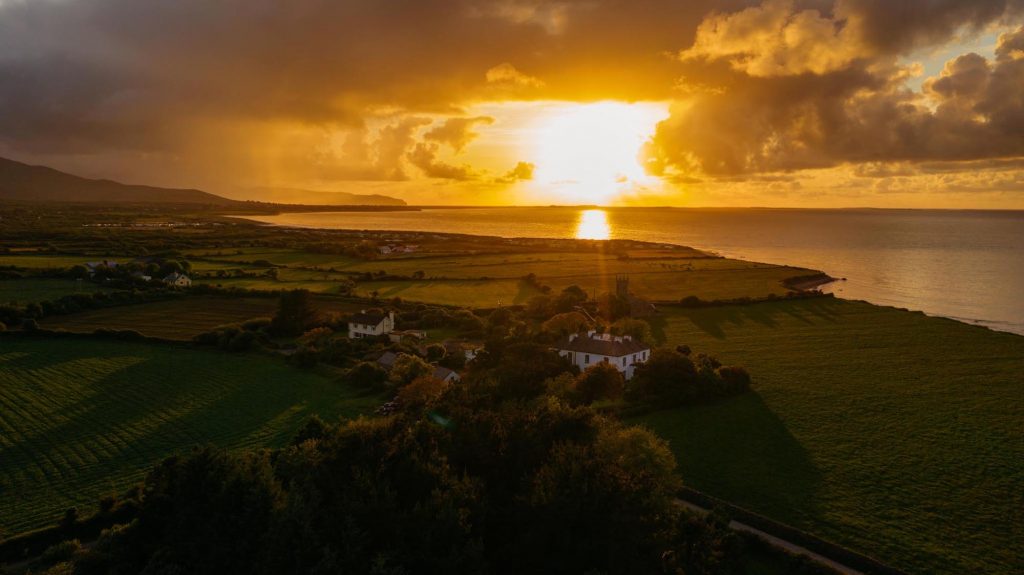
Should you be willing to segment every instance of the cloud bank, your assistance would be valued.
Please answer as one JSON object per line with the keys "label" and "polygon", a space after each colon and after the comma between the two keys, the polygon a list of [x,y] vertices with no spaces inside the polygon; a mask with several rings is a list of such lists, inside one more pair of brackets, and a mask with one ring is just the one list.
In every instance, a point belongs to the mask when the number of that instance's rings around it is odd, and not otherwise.
{"label": "cloud bank", "polygon": [[[671,102],[671,116],[660,125],[641,155],[649,171],[682,188],[749,182],[774,174],[806,174],[808,183],[829,169],[840,176],[898,185],[896,178],[939,177],[927,166],[944,165],[943,175],[986,173],[977,188],[1014,190],[1024,146],[1024,0],[781,0],[751,1],[599,0],[365,0],[276,2],[177,0],[95,0],[76,2],[39,0],[0,3],[0,153],[72,167],[87,166],[92,174],[181,185],[234,184],[439,181],[459,186],[513,186],[532,181],[533,164],[510,153],[489,170],[468,162],[466,154],[484,134],[507,129],[500,118],[472,113],[476,103],[531,100]],[[913,61],[994,29],[1003,30],[992,53],[959,53],[916,91],[907,82],[921,70]]]}

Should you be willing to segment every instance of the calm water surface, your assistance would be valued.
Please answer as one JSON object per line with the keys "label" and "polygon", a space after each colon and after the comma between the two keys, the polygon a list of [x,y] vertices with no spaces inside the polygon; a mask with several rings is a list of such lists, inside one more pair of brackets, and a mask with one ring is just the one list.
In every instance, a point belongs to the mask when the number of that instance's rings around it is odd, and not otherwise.
{"label": "calm water surface", "polygon": [[426,231],[516,237],[593,238],[632,239],[685,245],[747,260],[801,266],[824,271],[833,276],[848,279],[825,287],[839,296],[912,309],[1024,335],[1024,212],[875,210],[699,209],[669,208],[620,208],[592,209],[560,208],[442,208],[411,212],[376,212],[294,213],[252,219],[280,225],[343,229]]}

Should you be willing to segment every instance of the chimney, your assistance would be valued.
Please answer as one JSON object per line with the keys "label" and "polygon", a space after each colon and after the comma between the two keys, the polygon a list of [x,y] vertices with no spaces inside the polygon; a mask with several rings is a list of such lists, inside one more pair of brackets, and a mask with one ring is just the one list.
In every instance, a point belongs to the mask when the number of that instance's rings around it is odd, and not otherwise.
{"label": "chimney", "polygon": [[394,325],[394,312],[389,310],[388,315],[391,322],[392,326]]}
{"label": "chimney", "polygon": [[575,340],[578,336],[579,335],[575,333],[569,335],[569,342],[571,342]]}
{"label": "chimney", "polygon": [[624,335],[622,339],[625,341],[632,341],[632,337],[629,335]]}
{"label": "chimney", "polygon": [[589,330],[587,333],[588,338],[594,338],[592,337],[596,334],[596,330]]}

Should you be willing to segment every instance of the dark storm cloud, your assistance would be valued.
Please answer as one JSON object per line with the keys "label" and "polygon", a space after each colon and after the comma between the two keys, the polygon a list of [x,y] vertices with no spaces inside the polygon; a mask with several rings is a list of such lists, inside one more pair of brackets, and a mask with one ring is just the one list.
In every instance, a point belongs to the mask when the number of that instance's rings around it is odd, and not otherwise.
{"label": "dark storm cloud", "polygon": [[465,102],[493,95],[507,83],[519,88],[518,98],[663,98],[669,96],[675,72],[667,52],[673,51],[704,15],[710,0],[681,6],[667,0],[584,2],[461,0],[236,1],[176,0],[85,0],[77,2],[41,0],[0,4],[0,137],[24,147],[112,145],[166,147],[166,126],[187,132],[191,124],[212,118],[245,121],[292,120],[317,124],[358,125],[368,110],[386,107],[423,112],[456,113]]}
{"label": "dark storm cloud", "polygon": [[[209,1],[205,0],[47,0],[0,2],[0,146],[27,154],[165,154],[214,175],[259,168],[268,158],[249,151],[280,125],[349,133],[344,143],[325,152],[322,141],[305,135],[274,149],[289,172],[326,178],[402,180],[421,172],[431,177],[463,180],[479,176],[470,168],[439,160],[441,149],[458,153],[488,120],[465,115],[468,103],[506,99],[675,99],[672,117],[662,124],[649,148],[649,166],[677,181],[687,181],[687,173],[736,174],[860,162],[982,159],[1022,154],[1022,34],[1004,37],[994,61],[964,55],[925,86],[926,102],[903,87],[907,72],[897,61],[911,51],[942,45],[963,31],[1018,18],[1024,0],[823,0],[751,2],[743,0],[388,0]],[[366,122],[393,114],[371,135]],[[524,169],[507,179],[522,180]]]}

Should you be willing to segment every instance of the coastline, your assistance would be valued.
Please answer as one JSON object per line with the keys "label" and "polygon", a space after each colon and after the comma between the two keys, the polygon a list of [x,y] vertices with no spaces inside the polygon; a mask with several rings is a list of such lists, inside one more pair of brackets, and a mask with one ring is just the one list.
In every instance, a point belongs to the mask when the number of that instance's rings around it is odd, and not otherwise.
{"label": "coastline", "polygon": [[[856,263],[833,257],[835,244],[829,246],[833,251],[820,252],[810,243],[801,251],[793,251],[788,244],[776,240],[760,241],[743,228],[739,230],[745,238],[732,242],[733,235],[718,233],[718,240],[701,235],[701,230],[679,230],[679,234],[666,233],[664,226],[645,227],[629,221],[618,222],[611,213],[631,213],[632,208],[611,208],[609,214],[612,241],[622,240],[685,247],[720,257],[770,265],[798,267],[822,273],[786,284],[787,288],[799,291],[820,289],[837,297],[941,317],[993,331],[1024,335],[1024,322],[1016,318],[1019,310],[1013,299],[1005,303],[1006,294],[1002,292],[988,304],[989,314],[976,303],[975,290],[967,290],[972,296],[938,288],[939,283],[923,284],[934,286],[920,293],[918,286],[896,283],[907,277],[908,270],[881,266],[893,264],[892,258],[883,261],[870,257]],[[256,225],[342,233],[431,234],[455,237],[476,236],[538,241],[572,239],[574,208],[556,208],[557,218],[546,216],[512,224],[506,219],[495,219],[496,208],[476,208],[489,214],[485,218],[474,214],[468,221],[451,212],[448,217],[436,212],[427,220],[413,211],[381,213],[379,218],[367,213],[336,220],[320,218],[310,221],[269,221],[257,214],[224,215]],[[806,212],[838,214],[862,210],[784,210],[791,212]],[[928,270],[933,274],[949,274],[952,270]],[[962,277],[978,275],[973,270],[958,275]],[[679,241],[679,235],[702,241]],[[732,209],[730,213],[745,213],[739,209]],[[546,209],[521,207],[516,210]],[[887,211],[870,209],[870,214]],[[472,211],[463,207],[458,212]]]}

